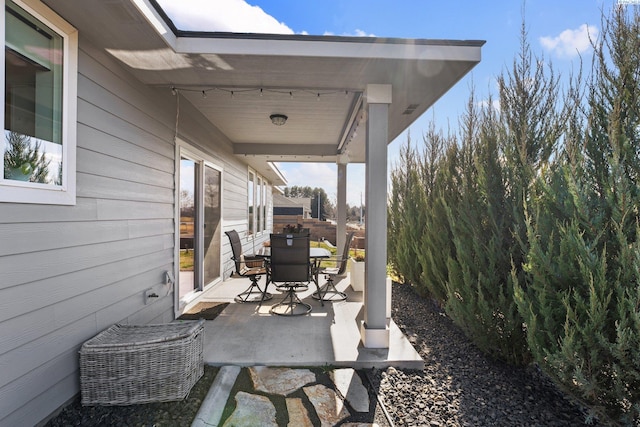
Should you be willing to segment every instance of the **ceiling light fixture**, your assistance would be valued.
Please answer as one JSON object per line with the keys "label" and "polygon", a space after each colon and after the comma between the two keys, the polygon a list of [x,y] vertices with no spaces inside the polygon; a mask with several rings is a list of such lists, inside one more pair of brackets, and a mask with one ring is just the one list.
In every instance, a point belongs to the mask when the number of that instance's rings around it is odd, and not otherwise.
{"label": "ceiling light fixture", "polygon": [[277,126],[281,126],[285,124],[288,118],[286,115],[282,114],[271,114],[270,117],[272,123]]}

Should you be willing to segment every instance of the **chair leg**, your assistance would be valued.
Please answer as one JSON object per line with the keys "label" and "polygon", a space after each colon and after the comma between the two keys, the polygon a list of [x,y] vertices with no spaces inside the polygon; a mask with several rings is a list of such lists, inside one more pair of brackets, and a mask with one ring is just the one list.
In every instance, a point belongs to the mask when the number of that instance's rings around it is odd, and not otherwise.
{"label": "chair leg", "polygon": [[333,280],[333,276],[328,275],[326,283],[315,292],[312,294],[312,298],[322,301],[343,301],[347,299],[346,293],[338,291],[335,285]]}
{"label": "chair leg", "polygon": [[319,273],[317,268],[314,275],[313,276],[313,280],[316,286],[316,290],[317,291],[312,294],[312,298],[316,299],[320,301],[322,307],[324,307],[324,300],[321,298],[317,298],[313,295],[321,295],[321,288],[319,285]]}
{"label": "chair leg", "polygon": [[268,284],[268,282],[263,291],[258,284],[259,276],[251,276],[251,285],[244,291],[236,296],[234,299],[237,303],[253,302],[257,302],[261,303],[264,301],[270,300],[272,297],[271,293],[266,292]]}
{"label": "chair leg", "polygon": [[[296,294],[296,287],[294,283],[293,286],[290,286],[287,291],[284,298],[279,303],[274,305],[270,310],[271,314],[286,316],[295,316],[308,314],[312,310],[311,305],[302,302]],[[295,311],[299,306],[303,309],[297,312]]]}

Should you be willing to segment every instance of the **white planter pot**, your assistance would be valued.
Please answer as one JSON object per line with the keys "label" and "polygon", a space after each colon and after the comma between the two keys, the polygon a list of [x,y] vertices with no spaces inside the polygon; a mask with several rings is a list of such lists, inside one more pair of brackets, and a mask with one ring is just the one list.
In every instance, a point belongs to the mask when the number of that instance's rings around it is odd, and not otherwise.
{"label": "white planter pot", "polygon": [[360,292],[364,292],[365,270],[365,261],[356,261],[352,258],[350,261],[350,274],[351,286],[354,291]]}

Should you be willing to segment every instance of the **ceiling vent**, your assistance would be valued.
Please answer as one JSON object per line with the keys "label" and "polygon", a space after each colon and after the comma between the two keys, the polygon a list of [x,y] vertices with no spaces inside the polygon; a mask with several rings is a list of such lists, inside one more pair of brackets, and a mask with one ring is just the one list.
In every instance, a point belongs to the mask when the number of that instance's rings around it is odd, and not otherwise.
{"label": "ceiling vent", "polygon": [[405,110],[402,114],[406,115],[411,114],[418,108],[419,104],[410,104]]}

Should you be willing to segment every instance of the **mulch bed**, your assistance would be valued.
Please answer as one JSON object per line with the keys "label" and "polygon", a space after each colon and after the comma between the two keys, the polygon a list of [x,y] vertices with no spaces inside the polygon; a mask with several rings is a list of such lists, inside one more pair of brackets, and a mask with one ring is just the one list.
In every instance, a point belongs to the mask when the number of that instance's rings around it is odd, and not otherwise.
{"label": "mulch bed", "polygon": [[82,406],[80,396],[73,400],[71,404],[67,406],[54,418],[48,421],[45,427],[93,426],[110,427],[141,426],[190,426],[196,415],[219,369],[214,367],[205,366],[204,374],[191,390],[189,394],[184,400],[172,402],[163,402],[123,406]]}

